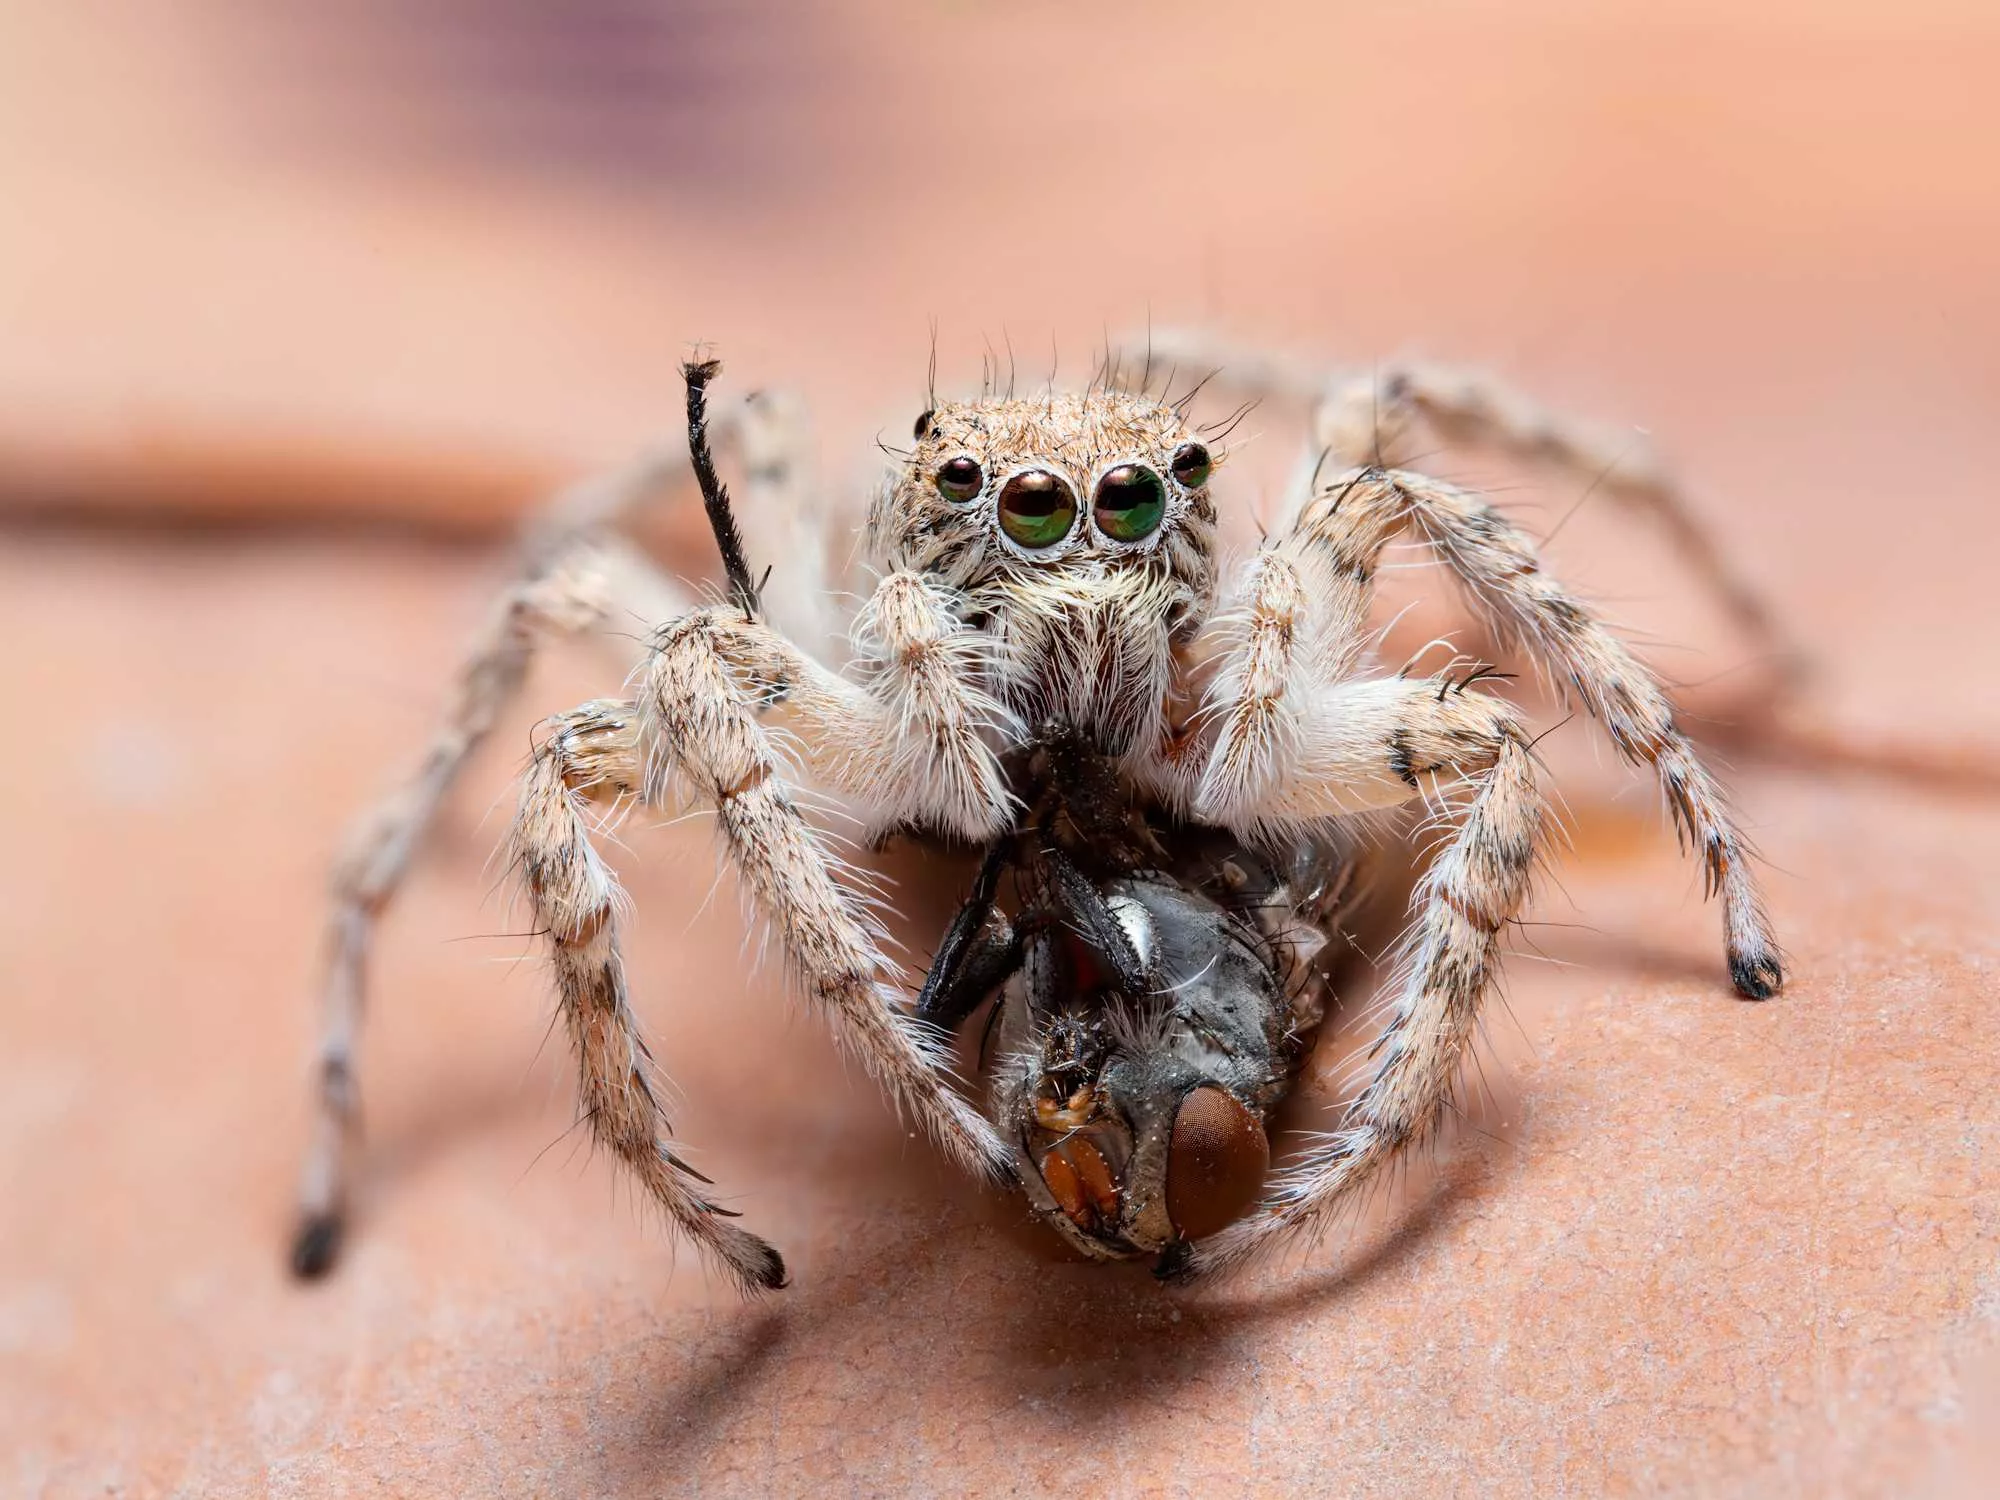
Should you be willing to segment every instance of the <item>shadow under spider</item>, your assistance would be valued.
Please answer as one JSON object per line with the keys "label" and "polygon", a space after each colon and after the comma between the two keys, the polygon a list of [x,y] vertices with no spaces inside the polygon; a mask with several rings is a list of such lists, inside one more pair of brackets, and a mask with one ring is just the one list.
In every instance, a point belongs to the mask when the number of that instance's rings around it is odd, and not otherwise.
{"label": "shadow under spider", "polygon": [[645,1415],[627,1437],[604,1444],[605,1484],[615,1486],[673,1473],[691,1481],[716,1462],[742,1464],[747,1443],[760,1443],[759,1461],[787,1452],[791,1430],[830,1431],[826,1443],[894,1441],[893,1433],[954,1412],[947,1404],[976,1392],[979,1420],[1052,1424],[1070,1437],[1116,1426],[1133,1409],[1174,1403],[1203,1382],[1241,1376],[1272,1329],[1339,1308],[1344,1293],[1376,1277],[1408,1270],[1424,1246],[1512,1173],[1461,1141],[1414,1187],[1399,1184],[1392,1213],[1327,1235],[1318,1253],[1333,1260],[1324,1270],[1288,1269],[1311,1250],[1275,1255],[1245,1279],[1185,1290],[1161,1286],[1144,1263],[1063,1262],[1051,1235],[1037,1255],[1005,1221],[1028,1216],[1018,1198],[962,1207],[944,1180],[856,1246],[802,1266],[799,1282],[767,1304],[734,1315],[692,1314],[706,1324],[692,1349],[663,1334],[662,1359],[672,1376],[646,1395]]}

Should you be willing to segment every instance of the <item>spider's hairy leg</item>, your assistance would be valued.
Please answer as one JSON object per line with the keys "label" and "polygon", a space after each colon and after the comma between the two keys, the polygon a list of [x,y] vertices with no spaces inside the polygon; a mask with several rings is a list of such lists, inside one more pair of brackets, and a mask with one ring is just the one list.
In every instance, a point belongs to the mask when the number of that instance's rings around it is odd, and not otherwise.
{"label": "spider's hairy leg", "polygon": [[1786,679],[1795,679],[1805,664],[1804,650],[1785,628],[1762,593],[1736,570],[1692,503],[1685,487],[1642,433],[1612,433],[1545,406],[1511,386],[1473,372],[1426,364],[1395,364],[1337,385],[1317,408],[1313,425],[1318,444],[1333,455],[1332,468],[1413,463],[1427,432],[1449,444],[1490,447],[1553,470],[1654,518],[1699,580],[1715,596],[1735,624]]}
{"label": "spider's hairy leg", "polygon": [[[961,1166],[986,1178],[1005,1176],[1010,1154],[985,1119],[950,1087],[947,1039],[903,1009],[901,972],[883,951],[883,935],[864,894],[841,880],[841,863],[798,807],[778,740],[758,715],[783,705],[807,763],[836,788],[866,797],[904,788],[895,780],[915,744],[939,751],[933,727],[890,708],[870,692],[828,672],[767,626],[721,608],[697,611],[662,629],[640,699],[642,741],[656,758],[647,767],[655,801],[672,780],[713,808],[726,848],[759,913],[771,924],[803,988],[868,1067]],[[978,834],[992,833],[1006,815],[1006,803],[996,778],[992,800],[972,822]],[[890,801],[883,810],[907,817],[923,809]]]}
{"label": "spider's hairy leg", "polygon": [[1312,409],[1313,441],[1303,473],[1371,465],[1397,467],[1416,463],[1438,444],[1490,447],[1546,468],[1656,518],[1699,579],[1790,684],[1805,666],[1805,651],[1758,590],[1730,563],[1680,480],[1641,433],[1606,430],[1540,403],[1508,383],[1471,371],[1423,362],[1395,361],[1359,375],[1340,375],[1318,362],[1233,344],[1190,330],[1159,330],[1144,339],[1152,369],[1220,370],[1219,383],[1259,398],[1278,397]]}
{"label": "spider's hairy leg", "polygon": [[[1529,746],[1508,706],[1439,682],[1359,683],[1367,689],[1395,688],[1365,706],[1376,718],[1389,702],[1403,710],[1377,754],[1388,779],[1410,782],[1410,796],[1427,772],[1456,771],[1476,788],[1451,839],[1427,871],[1412,898],[1413,923],[1406,937],[1387,1024],[1372,1051],[1374,1074],[1345,1113],[1339,1129],[1273,1182],[1262,1207],[1184,1253],[1166,1274],[1193,1278],[1230,1269],[1278,1237],[1320,1229],[1396,1156],[1432,1137],[1448,1108],[1500,961],[1500,934],[1525,900],[1544,834],[1544,810]],[[1412,767],[1406,749],[1424,758]]]}
{"label": "spider's hairy leg", "polygon": [[[332,1268],[344,1234],[356,1116],[355,1052],[364,998],[364,970],[375,922],[390,904],[440,805],[464,764],[521,686],[538,646],[554,636],[602,624],[597,640],[633,665],[636,654],[618,647],[635,633],[690,607],[685,593],[626,534],[690,475],[689,450],[677,442],[643,455],[628,467],[580,481],[555,496],[523,525],[523,573],[504,591],[459,673],[427,755],[409,781],[359,822],[334,870],[315,1087],[315,1120],[302,1174],[299,1223],[290,1254],[296,1274],[315,1277]],[[779,518],[789,556],[800,560],[785,592],[809,598],[808,611],[821,608],[823,541],[810,534],[821,519],[804,495],[802,410],[794,400],[772,397],[718,410],[710,426],[721,440],[741,442],[759,518]]]}
{"label": "spider's hairy leg", "polygon": [[988,731],[1008,729],[1012,718],[986,687],[994,672],[986,638],[962,624],[959,598],[948,587],[914,572],[896,571],[884,576],[855,618],[852,637],[861,690],[822,675],[823,703],[815,706],[806,694],[793,700],[799,709],[813,709],[819,732],[809,747],[816,773],[855,792],[898,820],[946,829],[975,842],[996,835],[1011,822],[1011,800],[999,762],[987,742]]}
{"label": "spider's hairy leg", "polygon": [[333,872],[316,1071],[315,1121],[302,1175],[292,1266],[299,1276],[318,1276],[331,1268],[342,1242],[358,1096],[354,1059],[363,1004],[365,966],[375,923],[393,899],[431,822],[462,767],[518,691],[539,646],[548,639],[596,626],[615,608],[648,607],[677,593],[644,559],[618,544],[578,533],[509,586],[497,601],[456,678],[441,721],[416,774],[358,824]]}
{"label": "spider's hairy leg", "polygon": [[1429,541],[1497,634],[1518,641],[1596,716],[1626,759],[1654,769],[1680,831],[1704,862],[1710,891],[1722,896],[1728,960],[1737,989],[1748,998],[1765,999],[1782,987],[1782,960],[1764,908],[1748,849],[1713,777],[1675,723],[1673,709],[1658,681],[1592,613],[1543,570],[1528,538],[1488,504],[1452,486],[1410,472],[1365,468],[1338,477],[1318,490],[1289,536],[1253,559],[1238,606],[1210,627],[1237,637],[1216,686],[1217,733],[1196,802],[1199,815],[1237,829],[1256,827],[1272,790],[1319,778],[1307,758],[1314,691],[1347,678],[1360,660],[1379,557],[1390,540],[1407,529]]}
{"label": "spider's hairy leg", "polygon": [[673,1223],[750,1293],[782,1287],[787,1277],[779,1253],[762,1239],[728,1222],[733,1215],[700,1192],[701,1178],[675,1156],[653,1076],[653,1064],[630,1007],[618,941],[621,888],[591,843],[587,804],[643,795],[637,709],[628,702],[598,701],[548,721],[524,779],[510,846],[538,925],[548,934],[556,991],[578,1063],[580,1106],[596,1140],[628,1167]]}

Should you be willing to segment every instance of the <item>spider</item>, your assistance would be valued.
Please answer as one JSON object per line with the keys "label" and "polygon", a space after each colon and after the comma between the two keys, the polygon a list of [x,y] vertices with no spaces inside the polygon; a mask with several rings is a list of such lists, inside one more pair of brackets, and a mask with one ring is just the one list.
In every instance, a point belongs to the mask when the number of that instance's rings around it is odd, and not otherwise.
{"label": "spider", "polygon": [[[750,533],[785,570],[769,599],[710,451],[709,361],[687,364],[688,447],[563,495],[530,534],[525,571],[502,598],[417,776],[366,823],[335,871],[316,1112],[292,1260],[301,1276],[327,1271],[342,1241],[355,1105],[353,1057],[369,936],[445,791],[546,640],[627,611],[660,623],[624,697],[595,700],[545,721],[523,775],[509,848],[549,961],[590,1130],[685,1236],[750,1293],[784,1286],[785,1264],[676,1152],[620,961],[621,891],[592,841],[598,823],[632,807],[700,806],[711,813],[741,885],[812,1004],[950,1159],[984,1180],[1017,1185],[1058,1235],[1101,1260],[1153,1255],[1161,1275],[1190,1280],[1227,1270],[1285,1237],[1318,1232],[1391,1162],[1438,1131],[1498,973],[1502,933],[1520,910],[1551,832],[1528,726],[1477,666],[1428,675],[1376,669],[1369,613],[1384,547],[1404,537],[1429,543],[1484,626],[1562,684],[1631,763],[1651,770],[1722,911],[1728,968],[1740,995],[1768,999],[1784,977],[1748,846],[1653,672],[1543,567],[1528,536],[1482,498],[1398,464],[1420,438],[1484,441],[1606,481],[1660,517],[1743,620],[1769,634],[1770,623],[1693,523],[1665,473],[1495,387],[1418,366],[1336,383],[1266,360],[1238,366],[1246,385],[1310,398],[1316,438],[1287,520],[1221,584],[1216,544],[1223,434],[1197,429],[1149,350],[1141,369],[1106,366],[1084,389],[930,403],[873,502],[863,532],[872,583],[838,657],[828,527],[799,465],[797,409],[758,395],[716,417],[745,465]],[[1270,1175],[1272,1112],[1301,1072],[1332,997],[1323,948],[1342,922],[1360,850],[1384,816],[1426,808],[1443,838],[1419,881],[1366,1078],[1339,1123]],[[874,835],[984,851],[972,888],[916,997],[886,949],[881,896],[807,804],[830,793],[862,813]],[[695,607],[628,539],[632,522],[691,469],[723,556],[727,596]],[[952,1076],[949,1035],[989,1000],[985,1110]]]}

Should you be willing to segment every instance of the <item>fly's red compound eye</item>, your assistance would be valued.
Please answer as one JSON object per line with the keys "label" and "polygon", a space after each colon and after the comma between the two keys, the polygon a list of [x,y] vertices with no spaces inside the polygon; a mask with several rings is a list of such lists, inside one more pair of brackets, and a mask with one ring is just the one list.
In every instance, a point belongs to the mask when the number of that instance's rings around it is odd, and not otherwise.
{"label": "fly's red compound eye", "polygon": [[1167,1213],[1177,1235],[1186,1240],[1201,1239],[1233,1223],[1258,1197],[1270,1162],[1269,1142],[1257,1118],[1234,1096],[1218,1086],[1206,1085],[1188,1092],[1177,1111],[1170,1138],[1166,1182]]}

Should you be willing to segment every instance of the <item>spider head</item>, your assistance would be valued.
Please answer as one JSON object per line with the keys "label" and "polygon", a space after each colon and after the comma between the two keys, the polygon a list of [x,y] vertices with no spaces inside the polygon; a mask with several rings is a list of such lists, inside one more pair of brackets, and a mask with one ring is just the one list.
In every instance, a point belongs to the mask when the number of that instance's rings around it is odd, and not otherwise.
{"label": "spider head", "polygon": [[921,572],[961,590],[969,622],[1000,640],[1001,696],[1030,720],[1061,719],[1114,750],[1130,742],[1157,711],[1170,651],[1199,625],[1213,601],[1216,516],[1208,485],[1223,456],[1172,405],[1141,395],[1095,389],[1026,399],[994,399],[941,405],[918,420],[914,447],[877,498],[869,522],[870,549],[879,566]]}
{"label": "spider head", "polygon": [[1212,544],[1214,516],[1207,485],[1221,458],[1171,405],[1136,394],[1096,390],[1022,399],[990,399],[941,405],[917,419],[914,447],[879,497],[870,521],[871,537],[880,558],[972,588],[999,576],[1098,575],[1117,569],[1157,569],[1188,574],[1202,571]]}
{"label": "spider head", "polygon": [[1023,1185],[1031,1202],[1061,1237],[1094,1259],[1156,1254],[1223,1229],[1256,1202],[1271,1159],[1260,1103],[1273,1073],[1271,1041],[1285,998],[1266,956],[1209,900],[1168,880],[1116,881],[1113,906],[1161,981],[1142,996],[1123,996],[1109,986],[1104,969],[1070,931],[1041,966],[1044,986],[1063,998],[1039,1025],[1033,1049],[1022,1060],[1012,1110]]}

